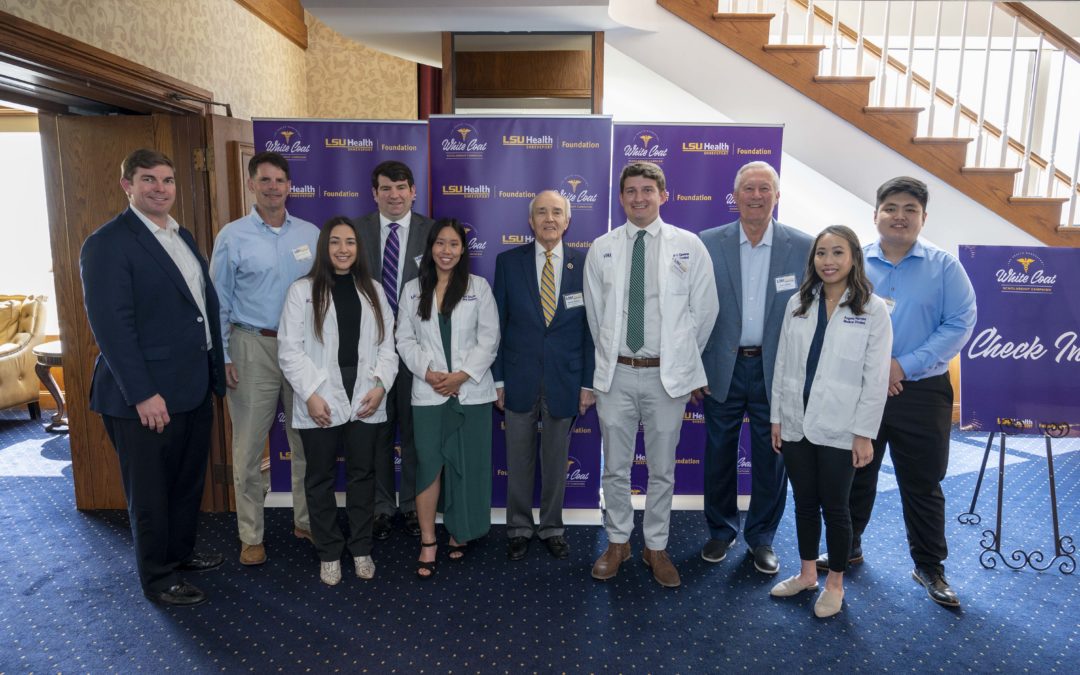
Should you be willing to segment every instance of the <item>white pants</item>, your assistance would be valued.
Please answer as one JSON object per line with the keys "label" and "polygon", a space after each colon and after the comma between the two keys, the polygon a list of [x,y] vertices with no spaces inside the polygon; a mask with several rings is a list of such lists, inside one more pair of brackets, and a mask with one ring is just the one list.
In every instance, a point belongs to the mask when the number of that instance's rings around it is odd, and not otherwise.
{"label": "white pants", "polygon": [[617,363],[609,392],[596,391],[596,404],[603,441],[604,465],[602,478],[605,506],[605,527],[610,543],[627,543],[633,528],[630,476],[634,458],[636,437],[639,424],[644,426],[645,452],[649,474],[643,527],[646,547],[661,551],[667,547],[674,482],[675,452],[680,435],[689,394],[675,398],[669,396],[662,385],[659,368],[637,368]]}

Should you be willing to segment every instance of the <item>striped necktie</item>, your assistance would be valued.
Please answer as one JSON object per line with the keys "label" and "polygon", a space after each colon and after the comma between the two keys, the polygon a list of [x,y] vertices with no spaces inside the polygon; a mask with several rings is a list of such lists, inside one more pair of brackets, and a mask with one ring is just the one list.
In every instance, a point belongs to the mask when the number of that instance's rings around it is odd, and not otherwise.
{"label": "striped necktie", "polygon": [[645,255],[645,230],[639,230],[636,235],[636,239],[633,245],[628,300],[628,315],[626,333],[626,345],[633,352],[640,350],[644,343],[644,301]]}
{"label": "striped necktie", "polygon": [[399,255],[399,241],[398,230],[400,226],[398,222],[391,222],[388,226],[390,230],[385,243],[382,270],[382,284],[389,306],[396,317],[398,307],[398,297],[397,286]]}
{"label": "striped necktie", "polygon": [[556,296],[552,260],[552,252],[545,252],[546,259],[542,269],[541,277],[540,292],[541,302],[546,325],[550,325],[556,311]]}

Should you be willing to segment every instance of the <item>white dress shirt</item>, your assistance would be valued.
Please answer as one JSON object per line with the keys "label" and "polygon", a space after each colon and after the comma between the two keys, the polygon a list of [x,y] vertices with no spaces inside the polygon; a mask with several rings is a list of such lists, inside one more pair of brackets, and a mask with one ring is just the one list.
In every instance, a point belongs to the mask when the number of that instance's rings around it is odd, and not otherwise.
{"label": "white dress shirt", "polygon": [[628,318],[629,290],[633,249],[639,227],[628,222],[625,227],[627,246],[624,275],[624,281],[626,292],[622,309],[622,334],[620,338],[619,356],[640,358],[654,358],[660,356],[661,340],[660,323],[653,318],[660,316],[659,305],[659,288],[656,282],[658,275],[658,237],[660,233],[662,221],[658,218],[646,227],[645,246],[644,320],[644,344],[637,352],[632,352],[626,344],[626,327]]}

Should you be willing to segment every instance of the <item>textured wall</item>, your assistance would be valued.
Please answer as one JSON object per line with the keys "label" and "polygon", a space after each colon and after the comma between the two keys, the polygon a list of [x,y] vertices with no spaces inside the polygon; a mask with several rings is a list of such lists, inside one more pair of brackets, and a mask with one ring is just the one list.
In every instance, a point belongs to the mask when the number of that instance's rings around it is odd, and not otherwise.
{"label": "textured wall", "polygon": [[308,94],[308,116],[314,118],[392,119],[417,119],[417,64],[372,49],[342,36],[308,14],[307,19],[309,42],[307,58]]}
{"label": "textured wall", "polygon": [[401,118],[416,119],[416,64],[378,52],[338,35],[309,15],[309,47],[306,52],[232,0],[2,0],[4,11],[212,92],[216,100],[232,104],[233,114],[241,118],[260,117]]}

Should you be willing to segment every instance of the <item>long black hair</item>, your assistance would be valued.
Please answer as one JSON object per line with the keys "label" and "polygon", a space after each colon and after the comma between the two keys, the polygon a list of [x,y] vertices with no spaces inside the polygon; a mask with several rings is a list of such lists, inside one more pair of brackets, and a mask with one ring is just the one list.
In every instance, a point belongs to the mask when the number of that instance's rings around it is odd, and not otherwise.
{"label": "long black hair", "polygon": [[419,266],[420,300],[417,312],[422,320],[430,320],[432,313],[433,300],[438,279],[432,251],[437,238],[443,229],[451,228],[461,240],[462,246],[461,257],[451,272],[446,292],[442,300],[441,313],[449,315],[465,294],[469,283],[469,254],[467,245],[468,239],[464,228],[458,220],[451,218],[445,218],[437,221],[430,230]]}
{"label": "long black hair", "polygon": [[815,289],[823,283],[816,270],[815,260],[818,244],[824,236],[830,234],[845,239],[849,247],[852,260],[852,267],[847,278],[848,298],[841,306],[848,306],[855,315],[862,315],[872,293],[873,287],[866,275],[864,257],[858,238],[854,231],[843,225],[829,225],[817,235],[810,250],[807,266],[803,281],[799,289],[800,306],[793,312],[793,316],[805,316],[813,301]]}
{"label": "long black hair", "polygon": [[317,243],[315,258],[311,269],[305,277],[312,280],[312,299],[314,311],[314,333],[319,342],[323,342],[323,324],[331,299],[331,289],[334,283],[335,270],[329,252],[330,237],[333,229],[340,225],[348,225],[357,241],[357,252],[350,271],[359,292],[367,299],[373,310],[378,327],[378,343],[385,339],[382,308],[367,266],[367,256],[363,249],[359,235],[353,222],[345,216],[334,216],[323,225]]}

